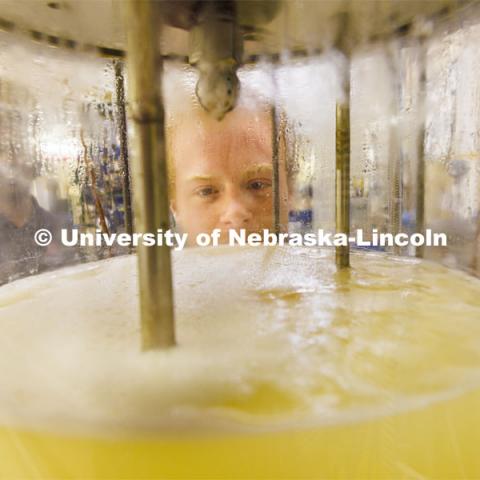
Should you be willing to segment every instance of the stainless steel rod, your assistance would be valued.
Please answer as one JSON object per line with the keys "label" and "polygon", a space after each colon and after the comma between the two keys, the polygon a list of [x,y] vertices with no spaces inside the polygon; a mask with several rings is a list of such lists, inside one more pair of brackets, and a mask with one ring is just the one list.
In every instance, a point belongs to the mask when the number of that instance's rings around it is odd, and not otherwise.
{"label": "stainless steel rod", "polygon": [[130,178],[129,164],[128,145],[125,99],[125,81],[123,71],[123,62],[118,59],[114,61],[116,92],[117,121],[119,130],[120,146],[120,153],[122,165],[122,183],[125,219],[125,231],[131,235],[133,231]]}
{"label": "stainless steel rod", "polygon": [[[336,210],[336,233],[341,233],[349,237],[350,229],[350,112],[347,93],[347,102],[336,105]],[[344,246],[336,246],[336,263],[337,267],[342,268],[349,267],[350,263],[349,256],[349,245]]]}
{"label": "stainless steel rod", "polygon": [[[164,113],[161,101],[161,56],[157,50],[159,21],[158,11],[159,3],[152,0],[128,0],[126,4],[127,38],[127,50],[129,110],[134,129],[133,151],[131,157],[131,164],[133,176],[134,210],[136,231],[140,233],[156,233],[158,229],[169,230],[169,212],[168,189],[164,127]],[[146,350],[169,347],[175,345],[174,310],[170,251],[168,246],[145,247],[139,244],[138,255],[142,348]]]}
{"label": "stainless steel rod", "polygon": [[[426,178],[425,169],[425,134],[426,130],[425,123],[425,117],[422,120],[422,127],[419,132],[417,142],[417,168],[416,191],[416,232],[425,234],[425,185]],[[420,50],[419,64],[421,69],[420,76],[418,97],[422,103],[418,108],[424,117],[424,104],[426,95],[427,77],[426,65],[427,63],[427,44],[425,40],[421,38],[419,46]],[[423,258],[425,254],[425,249],[423,245],[416,248],[415,255],[418,258]]]}
{"label": "stainless steel rod", "polygon": [[279,150],[279,120],[277,114],[277,110],[275,106],[271,106],[271,113],[272,137],[272,159],[273,181],[273,212],[274,228],[275,234],[279,234],[282,228],[280,224],[280,181]]}

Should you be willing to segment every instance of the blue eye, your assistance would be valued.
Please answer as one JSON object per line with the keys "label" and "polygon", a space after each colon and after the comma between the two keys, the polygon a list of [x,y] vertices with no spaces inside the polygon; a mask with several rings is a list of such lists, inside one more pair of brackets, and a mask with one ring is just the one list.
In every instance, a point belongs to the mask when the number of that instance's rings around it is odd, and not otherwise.
{"label": "blue eye", "polygon": [[210,197],[218,193],[217,189],[211,186],[205,186],[207,187],[202,187],[195,190],[195,194],[202,198]]}
{"label": "blue eye", "polygon": [[260,192],[265,190],[271,187],[271,182],[266,180],[254,180],[250,182],[249,182],[247,187],[248,189],[256,192]]}

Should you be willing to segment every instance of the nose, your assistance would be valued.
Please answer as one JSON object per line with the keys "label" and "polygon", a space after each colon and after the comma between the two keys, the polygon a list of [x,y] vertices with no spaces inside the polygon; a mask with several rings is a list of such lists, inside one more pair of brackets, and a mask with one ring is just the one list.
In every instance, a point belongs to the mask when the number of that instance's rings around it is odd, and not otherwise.
{"label": "nose", "polygon": [[225,198],[224,207],[220,219],[222,226],[233,229],[244,228],[249,224],[253,217],[253,213],[249,207],[247,199],[242,199],[241,195],[232,193]]}

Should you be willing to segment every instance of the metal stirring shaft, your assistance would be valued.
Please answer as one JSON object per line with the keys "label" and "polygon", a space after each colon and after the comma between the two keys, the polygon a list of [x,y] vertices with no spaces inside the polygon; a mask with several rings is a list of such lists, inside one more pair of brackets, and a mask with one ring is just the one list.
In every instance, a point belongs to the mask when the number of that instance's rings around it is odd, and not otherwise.
{"label": "metal stirring shaft", "polygon": [[[161,100],[161,58],[157,50],[158,39],[157,32],[160,24],[157,12],[158,4],[150,0],[135,1],[129,0],[127,4],[128,48],[128,85],[130,117],[134,127],[133,155],[131,155],[134,192],[134,207],[136,231],[140,233],[156,232],[158,228],[164,231],[169,230],[169,211],[168,188],[164,127],[164,113]],[[167,245],[150,247],[139,245],[138,252],[138,267],[140,298],[142,349],[146,350],[169,347],[175,344],[173,295],[170,250]]]}

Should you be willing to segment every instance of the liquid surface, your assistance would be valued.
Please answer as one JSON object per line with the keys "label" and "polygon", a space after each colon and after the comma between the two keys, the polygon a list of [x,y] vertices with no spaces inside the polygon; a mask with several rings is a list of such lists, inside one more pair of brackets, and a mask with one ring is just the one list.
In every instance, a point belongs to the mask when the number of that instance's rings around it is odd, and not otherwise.
{"label": "liquid surface", "polygon": [[58,432],[76,432],[98,435],[164,432],[266,431],[332,425],[346,425],[419,408],[475,390],[480,384],[480,281],[429,262],[353,253],[351,273],[337,273],[329,251],[301,248],[226,248],[212,249],[191,249],[173,254],[174,266],[178,347],[167,351],[140,353],[136,259],[131,256],[70,268],[19,281],[0,288],[0,424]]}

